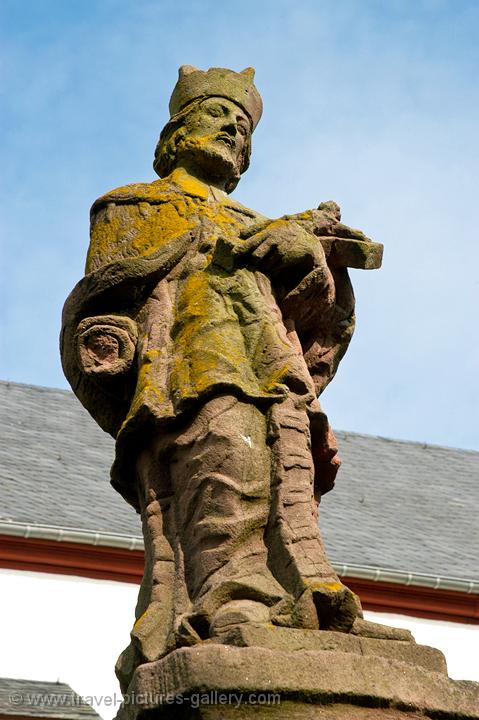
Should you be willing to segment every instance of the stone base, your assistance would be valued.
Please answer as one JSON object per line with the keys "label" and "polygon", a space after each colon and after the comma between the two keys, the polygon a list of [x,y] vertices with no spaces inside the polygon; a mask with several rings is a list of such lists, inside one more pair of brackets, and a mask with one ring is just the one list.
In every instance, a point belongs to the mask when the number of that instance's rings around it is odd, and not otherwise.
{"label": "stone base", "polygon": [[138,666],[118,718],[121,720],[244,720],[382,720],[408,720],[430,718],[438,720],[479,720],[479,684],[465,681],[453,681],[448,678],[443,655],[437,650],[406,641],[373,639],[333,632],[295,630],[245,624],[229,628],[221,638],[222,643],[210,640],[194,647],[178,649],[161,660]]}
{"label": "stone base", "polygon": [[151,711],[143,716],[151,720],[158,718],[162,720],[426,720],[431,717],[440,719],[452,717],[461,719],[465,716],[436,715],[432,716],[417,712],[383,708],[369,708],[356,705],[340,703],[332,705],[320,705],[297,701],[286,700],[279,705],[242,705],[238,707],[218,704],[209,706],[203,705],[197,709],[184,709],[184,706],[172,706],[169,711],[165,711],[159,714],[155,711]]}

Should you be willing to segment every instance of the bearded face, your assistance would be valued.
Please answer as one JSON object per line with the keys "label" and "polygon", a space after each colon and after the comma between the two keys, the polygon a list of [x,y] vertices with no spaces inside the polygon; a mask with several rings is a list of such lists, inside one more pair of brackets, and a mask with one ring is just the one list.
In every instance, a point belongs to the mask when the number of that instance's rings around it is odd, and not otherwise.
{"label": "bearded face", "polygon": [[241,174],[248,167],[251,133],[251,120],[240,107],[233,102],[223,97],[210,97],[198,103],[184,114],[176,128],[167,126],[163,132],[157,147],[154,166],[161,178],[169,174],[174,167],[182,166],[208,183],[221,183],[228,192],[235,188]]}

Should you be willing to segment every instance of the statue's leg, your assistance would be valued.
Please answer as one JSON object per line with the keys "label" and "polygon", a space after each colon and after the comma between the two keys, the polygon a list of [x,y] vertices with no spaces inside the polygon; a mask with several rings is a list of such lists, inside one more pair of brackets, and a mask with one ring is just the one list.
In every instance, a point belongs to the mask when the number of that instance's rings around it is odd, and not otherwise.
{"label": "statue's leg", "polygon": [[178,604],[178,589],[175,580],[175,552],[165,536],[164,525],[170,502],[171,491],[168,486],[167,475],[158,465],[149,451],[145,450],[140,455],[137,462],[137,482],[138,501],[141,513],[145,550],[144,572],[135,611],[135,623],[130,634],[131,642],[118,659],[116,666],[116,673],[123,692],[125,692],[136,667],[142,663],[155,661],[174,648],[173,632],[174,606]]}
{"label": "statue's leg", "polygon": [[266,443],[266,415],[252,404],[242,402],[232,396],[221,396],[206,402],[193,421],[177,435],[169,457],[170,481],[174,493],[175,521],[183,552],[185,579],[192,605],[191,621],[200,637],[207,637],[218,611],[233,601],[250,601],[249,610],[256,605],[258,610],[257,619],[269,619],[263,611],[288,595],[267,567],[267,552],[263,537],[269,514],[270,498],[270,451]]}
{"label": "statue's leg", "polygon": [[266,539],[270,552],[270,564],[275,575],[297,601],[297,622],[301,625],[301,613],[305,616],[310,627],[310,610],[308,606],[312,600],[316,608],[320,628],[349,631],[358,613],[358,605],[354,594],[342,584],[327,558],[318,525],[318,512],[313,492],[314,474],[308,416],[304,410],[296,408],[292,397],[271,407],[269,424],[272,444],[272,491],[271,512]]}

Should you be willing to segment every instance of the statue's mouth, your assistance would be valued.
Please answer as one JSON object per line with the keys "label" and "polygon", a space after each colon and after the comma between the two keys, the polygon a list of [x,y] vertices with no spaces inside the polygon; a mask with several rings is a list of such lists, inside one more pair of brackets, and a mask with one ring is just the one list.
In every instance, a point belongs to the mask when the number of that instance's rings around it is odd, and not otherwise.
{"label": "statue's mouth", "polygon": [[231,135],[225,133],[221,133],[216,136],[216,140],[222,142],[230,147],[234,149],[236,143],[235,142],[234,138],[231,137]]}

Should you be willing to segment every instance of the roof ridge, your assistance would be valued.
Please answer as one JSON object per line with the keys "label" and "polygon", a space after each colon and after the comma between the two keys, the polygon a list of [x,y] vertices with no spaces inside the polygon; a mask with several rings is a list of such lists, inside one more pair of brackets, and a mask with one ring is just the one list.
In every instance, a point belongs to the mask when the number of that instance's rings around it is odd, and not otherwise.
{"label": "roof ridge", "polygon": [[[416,440],[410,440],[399,438],[393,438],[385,436],[358,432],[351,430],[343,430],[334,428],[334,432],[340,436],[350,436],[372,440],[378,440],[384,442],[420,447],[424,449],[437,449],[458,451],[464,453],[479,455],[479,449],[467,448],[439,444]],[[69,396],[74,397],[74,393],[69,388],[58,388],[47,386],[34,385],[26,383],[22,383],[0,379],[0,386],[22,388],[36,391]]]}
{"label": "roof ridge", "polygon": [[376,435],[349,430],[341,430],[334,427],[334,432],[338,437],[351,436],[382,441],[392,443],[417,446],[427,450],[429,448],[434,449],[451,450],[479,455],[479,450],[454,446],[443,445],[439,444],[416,440],[409,440],[398,438],[393,438],[380,435]]}
{"label": "roof ridge", "polygon": [[64,686],[69,688],[75,692],[68,683],[63,681],[58,680],[41,680],[24,678],[6,677],[0,677],[0,682],[8,682],[10,681],[15,682],[19,682],[32,684],[47,685],[53,685]]}
{"label": "roof ridge", "polygon": [[45,391],[53,393],[59,393],[65,395],[74,396],[73,392],[67,388],[58,388],[49,386],[35,385],[27,383],[22,383],[14,381],[4,380],[0,379],[0,386],[8,387],[27,388],[33,390],[42,392]]}

